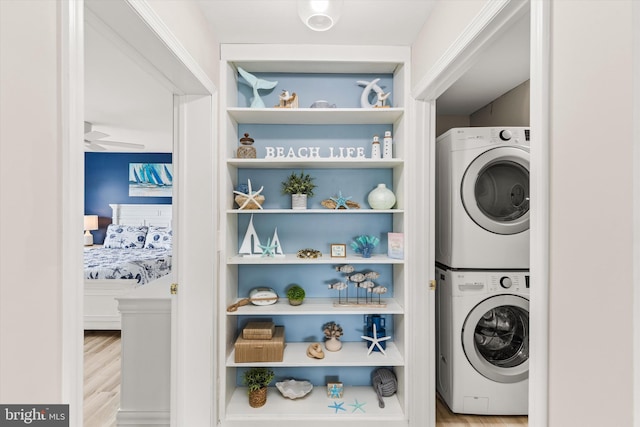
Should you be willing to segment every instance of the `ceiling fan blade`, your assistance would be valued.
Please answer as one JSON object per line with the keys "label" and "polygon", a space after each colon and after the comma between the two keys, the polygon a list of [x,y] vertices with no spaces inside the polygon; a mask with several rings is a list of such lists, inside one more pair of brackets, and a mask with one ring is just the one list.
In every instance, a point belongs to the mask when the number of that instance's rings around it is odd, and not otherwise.
{"label": "ceiling fan blade", "polygon": [[135,143],[124,142],[114,141],[105,140],[101,140],[99,141],[95,141],[100,144],[105,145],[117,146],[126,148],[139,149],[144,149],[146,145]]}
{"label": "ceiling fan blade", "polygon": [[92,141],[104,138],[109,136],[109,135],[102,132],[96,131],[90,131],[86,133],[85,132],[84,139],[88,141]]}
{"label": "ceiling fan blade", "polygon": [[96,143],[88,141],[85,141],[85,146],[86,144],[87,148],[93,151],[106,151],[106,148]]}

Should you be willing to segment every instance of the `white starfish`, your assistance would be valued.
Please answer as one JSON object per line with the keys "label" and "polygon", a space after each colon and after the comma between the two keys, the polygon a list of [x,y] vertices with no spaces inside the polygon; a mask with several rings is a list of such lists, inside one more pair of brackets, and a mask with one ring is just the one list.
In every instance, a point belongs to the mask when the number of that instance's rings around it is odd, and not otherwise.
{"label": "white starfish", "polygon": [[252,181],[248,180],[248,190],[247,194],[234,190],[233,193],[242,196],[247,197],[243,204],[239,207],[239,211],[240,210],[244,209],[252,200],[255,205],[257,205],[259,209],[263,209],[260,203],[255,200],[255,197],[259,195],[264,188],[263,185],[257,192],[253,193],[252,190],[251,182]]}
{"label": "white starfish", "polygon": [[371,344],[369,347],[367,355],[370,355],[374,348],[374,346],[378,348],[380,352],[386,356],[386,352],[385,351],[380,344],[380,342],[388,340],[392,337],[389,336],[377,338],[377,330],[375,322],[373,325],[373,337],[365,336],[360,337],[371,342]]}

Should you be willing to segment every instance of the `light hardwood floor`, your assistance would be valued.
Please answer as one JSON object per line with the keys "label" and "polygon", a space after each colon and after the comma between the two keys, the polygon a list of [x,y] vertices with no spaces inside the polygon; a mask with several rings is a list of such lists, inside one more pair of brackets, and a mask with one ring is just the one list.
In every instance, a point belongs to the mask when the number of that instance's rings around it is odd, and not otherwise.
{"label": "light hardwood floor", "polygon": [[84,427],[115,427],[117,411],[119,407],[120,383],[120,360],[121,352],[120,331],[85,331],[84,342],[84,423]]}
{"label": "light hardwood floor", "polygon": [[[119,331],[85,331],[84,343],[84,427],[115,427],[117,410],[119,406],[120,380],[120,360],[121,348]],[[453,414],[439,398],[436,403],[436,427],[491,426],[499,427],[512,426],[528,426],[527,417],[470,416]]]}

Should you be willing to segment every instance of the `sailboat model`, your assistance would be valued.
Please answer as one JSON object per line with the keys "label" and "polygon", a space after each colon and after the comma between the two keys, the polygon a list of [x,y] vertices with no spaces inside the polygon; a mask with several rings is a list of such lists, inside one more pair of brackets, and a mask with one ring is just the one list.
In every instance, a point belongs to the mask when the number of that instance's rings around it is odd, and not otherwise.
{"label": "sailboat model", "polygon": [[252,213],[246,232],[239,250],[239,254],[245,257],[272,256],[284,256],[277,232],[277,227],[274,231],[273,237],[268,244],[269,249],[262,245],[261,245],[259,237],[253,224],[253,215]]}

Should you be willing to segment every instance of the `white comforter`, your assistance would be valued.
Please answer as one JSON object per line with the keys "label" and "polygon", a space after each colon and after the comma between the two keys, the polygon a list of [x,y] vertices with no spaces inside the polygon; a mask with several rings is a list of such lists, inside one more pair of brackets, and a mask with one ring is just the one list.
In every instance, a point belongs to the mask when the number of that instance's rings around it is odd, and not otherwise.
{"label": "white comforter", "polygon": [[171,272],[171,251],[166,249],[114,249],[98,247],[85,248],[84,255],[85,279],[134,279],[140,284],[146,284]]}

